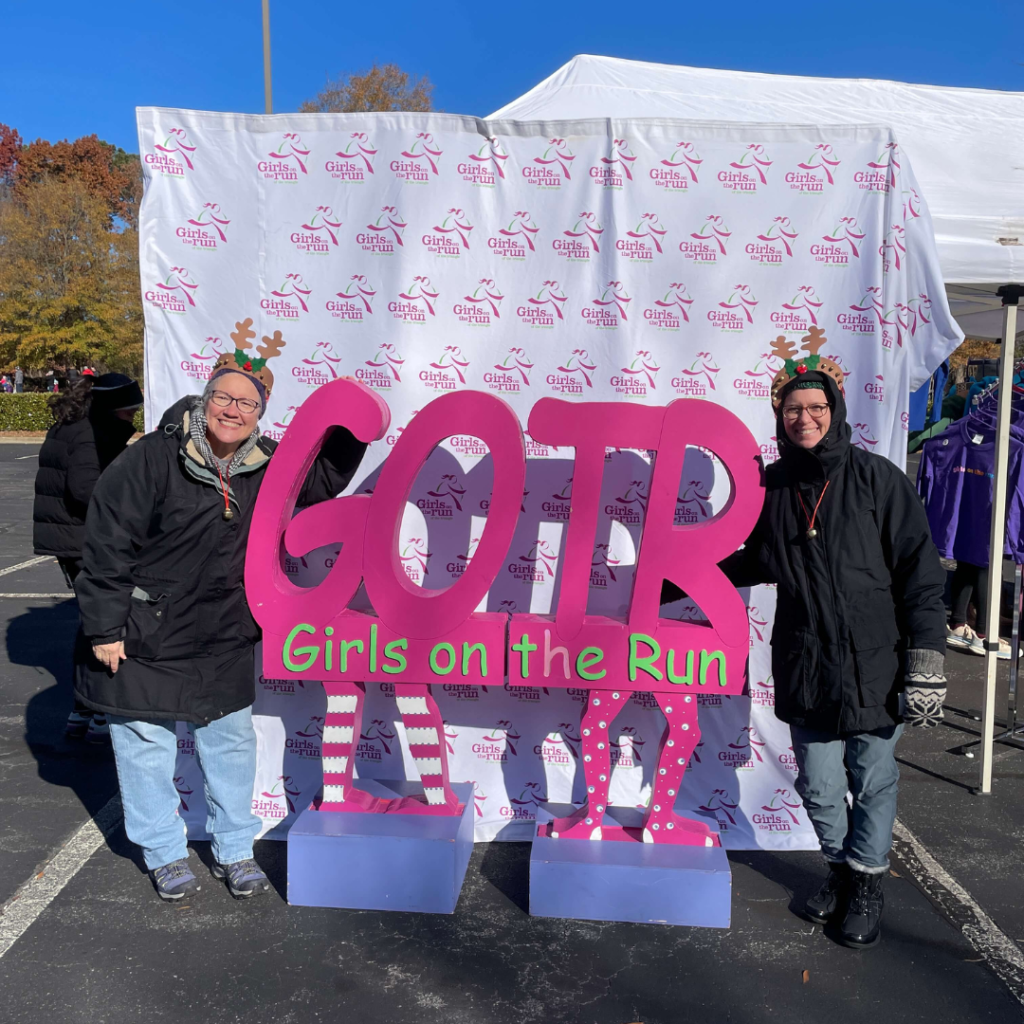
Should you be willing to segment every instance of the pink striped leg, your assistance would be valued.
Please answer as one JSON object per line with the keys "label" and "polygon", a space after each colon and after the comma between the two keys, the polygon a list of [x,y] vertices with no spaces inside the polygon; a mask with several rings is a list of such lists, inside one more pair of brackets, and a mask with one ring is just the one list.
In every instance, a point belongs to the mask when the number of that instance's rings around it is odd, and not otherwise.
{"label": "pink striped leg", "polygon": [[705,823],[676,815],[673,808],[680,784],[691,756],[700,738],[696,701],[693,694],[675,693],[655,693],[659,706],[665,715],[667,724],[660,743],[650,801],[643,820],[643,842],[648,843],[667,843],[679,845],[714,846],[720,845],[715,835]]}
{"label": "pink striped leg", "polygon": [[407,797],[393,803],[391,810],[396,812],[441,815],[460,815],[464,807],[450,787],[443,719],[427,684],[396,683],[396,701],[403,720],[411,753],[424,788],[425,803],[414,797]]}
{"label": "pink striped leg", "polygon": [[587,794],[585,804],[570,816],[551,821],[549,835],[554,838],[578,838],[596,840],[602,839],[602,823],[607,806],[611,775],[609,730],[616,715],[628,699],[632,690],[591,690],[581,724],[583,765]]}
{"label": "pink striped leg", "polygon": [[366,684],[354,682],[326,681],[322,684],[327,695],[327,710],[323,732],[322,759],[324,783],[323,794],[317,809],[324,811],[375,811],[375,798],[353,787],[354,754],[360,736]]}

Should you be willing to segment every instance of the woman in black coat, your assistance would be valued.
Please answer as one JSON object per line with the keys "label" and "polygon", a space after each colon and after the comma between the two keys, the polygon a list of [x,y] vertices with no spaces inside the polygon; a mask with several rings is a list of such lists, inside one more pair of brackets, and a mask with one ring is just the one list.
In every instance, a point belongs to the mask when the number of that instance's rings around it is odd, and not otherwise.
{"label": "woman in black coat", "polygon": [[[122,374],[110,373],[95,377],[84,377],[65,392],[54,395],[49,404],[54,420],[39,452],[33,512],[33,543],[35,554],[56,556],[71,589],[81,569],[86,512],[100,473],[124,450],[135,431],[133,419],[144,398],[136,381]],[[94,712],[77,700],[66,725],[66,736],[102,742],[109,734],[104,714]],[[75,674],[97,667],[80,633],[75,646]]]}
{"label": "woman in black coat", "polygon": [[[771,386],[781,458],[765,470],[765,500],[759,520],[743,549],[721,563],[723,570],[736,587],[776,583],[777,605],[771,643],[777,717],[790,725],[799,772],[796,785],[830,866],[828,880],[807,903],[806,914],[817,922],[837,921],[841,942],[858,948],[878,941],[882,904],[881,881],[888,867],[899,775],[893,751],[906,720],[916,725],[937,725],[944,700],[945,578],[920,500],[905,473],[886,459],[853,446],[846,418],[843,370],[817,353],[826,339],[816,330],[805,340],[806,357],[797,359],[795,345],[781,337],[774,345],[786,362]],[[668,586],[665,597],[679,596]]]}
{"label": "woman in black coat", "polygon": [[[177,900],[200,888],[191,870],[174,781],[177,721],[186,722],[193,737],[209,803],[214,877],[227,880],[230,891],[239,899],[269,890],[269,882],[252,857],[253,841],[262,824],[250,809],[256,765],[256,739],[250,716],[255,694],[253,651],[260,632],[249,610],[243,586],[245,553],[254,505],[276,442],[261,436],[256,423],[265,410],[274,380],[265,362],[281,345],[269,341],[260,358],[247,356],[247,324],[239,324],[238,350],[219,359],[202,397],[185,398],[168,411],[158,429],[137,441],[103,477],[94,493],[87,523],[83,572],[78,585],[84,628],[98,657],[110,670],[77,691],[84,704],[108,714],[128,837],[139,845],[159,896]],[[300,502],[310,504],[338,495],[352,477],[366,447],[340,427],[328,437],[307,478]]]}

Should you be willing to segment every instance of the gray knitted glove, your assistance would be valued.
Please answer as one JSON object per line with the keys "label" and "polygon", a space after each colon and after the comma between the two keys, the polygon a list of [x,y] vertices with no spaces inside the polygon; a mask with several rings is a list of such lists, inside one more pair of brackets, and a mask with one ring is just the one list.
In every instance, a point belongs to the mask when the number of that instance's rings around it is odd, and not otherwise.
{"label": "gray knitted glove", "polygon": [[937,727],[943,718],[943,706],[946,696],[943,652],[923,649],[910,649],[906,655],[904,720],[915,727]]}

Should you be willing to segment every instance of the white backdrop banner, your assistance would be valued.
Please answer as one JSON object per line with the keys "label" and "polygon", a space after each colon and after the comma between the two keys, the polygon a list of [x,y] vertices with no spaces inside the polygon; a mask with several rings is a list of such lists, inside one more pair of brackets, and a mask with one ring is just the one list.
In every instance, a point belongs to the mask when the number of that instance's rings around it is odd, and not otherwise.
{"label": "white backdrop banner", "polygon": [[[778,456],[767,388],[781,361],[771,347],[780,337],[799,346],[811,331],[825,335],[821,351],[844,369],[854,444],[905,464],[908,384],[913,373],[938,364],[961,339],[946,305],[927,208],[891,131],[885,128],[736,125],[678,121],[485,122],[456,116],[398,114],[249,116],[141,107],[138,121],[146,187],[141,216],[148,427],[182,394],[199,391],[238,321],[251,317],[258,337],[280,335],[286,345],[270,363],[277,383],[261,429],[278,439],[310,391],[344,374],[380,390],[393,412],[390,435],[370,448],[350,490],[370,491],[381,463],[409,418],[439,393],[464,388],[487,390],[511,403],[524,425],[540,397],[663,404],[684,395],[720,403],[750,425],[768,462]],[[477,839],[524,839],[561,804],[582,801],[582,773],[577,772],[582,691],[434,685],[446,721],[452,780],[476,782]],[[702,696],[701,740],[679,795],[679,811],[716,820],[728,848],[815,848],[817,844],[793,785],[795,767],[787,728],[774,718],[769,639],[776,593],[762,586],[749,593],[751,658],[749,696]],[[493,473],[487,449],[477,438],[454,436],[435,450],[416,484],[403,526],[400,552],[410,578],[428,588],[448,587],[465,570],[487,514]],[[318,789],[325,698],[319,684],[260,678],[257,688],[258,773],[253,807],[279,836]],[[528,471],[520,522],[504,573],[485,602],[490,610],[550,612],[557,606],[560,546],[571,494],[572,454],[527,439]],[[621,616],[628,605],[650,471],[648,452],[608,451],[601,525],[593,560],[590,611]],[[615,722],[613,802],[627,813],[645,805],[662,717],[649,695],[636,694]],[[416,778],[391,694],[371,683],[358,753],[359,775]],[[697,523],[723,506],[730,486],[712,451],[692,449],[680,481],[677,522]],[[177,782],[191,836],[205,834],[203,787],[187,730],[181,725]],[[335,552],[318,550],[289,562],[296,580],[319,581]],[[680,602],[668,614],[699,620],[700,609]]]}

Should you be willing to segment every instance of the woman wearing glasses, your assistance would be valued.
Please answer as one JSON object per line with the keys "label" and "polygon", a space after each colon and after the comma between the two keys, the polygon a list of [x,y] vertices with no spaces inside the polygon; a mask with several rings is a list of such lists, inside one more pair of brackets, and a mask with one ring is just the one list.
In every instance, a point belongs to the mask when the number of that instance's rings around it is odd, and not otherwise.
{"label": "woman wearing glasses", "polygon": [[880,936],[883,876],[887,870],[896,806],[898,771],[893,751],[906,720],[915,725],[937,725],[944,701],[945,579],[921,503],[907,476],[888,460],[851,445],[840,367],[817,353],[824,339],[818,331],[805,341],[806,358],[796,359],[796,346],[782,338],[776,343],[785,362],[770,388],[781,456],[765,473],[765,501],[759,521],[744,548],[721,564],[736,587],[773,582],[779,590],[771,644],[776,716],[790,725],[798,770],[796,785],[830,867],[828,879],[806,905],[806,913],[815,922],[835,924],[840,942],[853,947],[873,946]]}
{"label": "woman wearing glasses", "polygon": [[[142,437],[111,464],[94,491],[87,520],[83,571],[76,583],[84,630],[107,673],[93,673],[76,694],[85,705],[108,715],[128,836],[139,845],[159,896],[178,900],[200,889],[191,869],[175,783],[176,721],[188,722],[206,787],[215,878],[224,879],[237,899],[268,891],[268,881],[253,859],[253,841],[261,822],[250,810],[256,763],[256,740],[250,710],[255,697],[253,651],[259,635],[243,590],[244,559],[253,507],[276,442],[261,436],[258,427],[274,385],[266,363],[283,345],[279,334],[265,340],[259,358],[248,355],[251,320],[237,324],[235,352],[220,357],[202,396],[182,399],[167,412],[157,430]],[[365,447],[340,427],[330,436],[307,478],[299,503],[307,505],[338,495],[354,473]]]}

